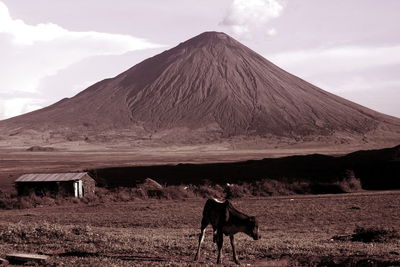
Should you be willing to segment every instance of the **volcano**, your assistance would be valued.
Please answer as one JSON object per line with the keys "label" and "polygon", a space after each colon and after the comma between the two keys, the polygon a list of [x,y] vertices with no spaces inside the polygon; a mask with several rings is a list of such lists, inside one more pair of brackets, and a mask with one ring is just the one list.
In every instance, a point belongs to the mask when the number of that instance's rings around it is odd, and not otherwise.
{"label": "volcano", "polygon": [[242,140],[284,140],[325,142],[329,139],[335,142],[378,142],[386,139],[395,144],[400,142],[400,119],[379,113],[327,92],[281,69],[263,57],[224,33],[214,32],[205,32],[173,48],[153,57],[147,59],[115,77],[98,82],[71,98],[67,98],[45,108],[0,122],[0,130],[10,138],[17,136],[25,136],[48,143],[64,140],[68,141],[81,140],[85,142],[117,142],[121,140],[159,142],[172,144],[189,143],[194,144],[199,143],[238,142]]}

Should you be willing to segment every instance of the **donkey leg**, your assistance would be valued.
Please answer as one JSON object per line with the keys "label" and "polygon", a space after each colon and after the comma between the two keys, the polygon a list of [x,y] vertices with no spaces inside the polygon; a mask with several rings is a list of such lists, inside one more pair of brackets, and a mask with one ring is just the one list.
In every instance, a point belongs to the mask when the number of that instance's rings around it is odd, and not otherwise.
{"label": "donkey leg", "polygon": [[203,218],[201,224],[201,232],[199,236],[199,240],[197,252],[195,256],[194,261],[198,261],[200,255],[201,245],[204,239],[205,231],[206,228],[208,224],[208,222],[207,220]]}
{"label": "donkey leg", "polygon": [[194,261],[198,261],[200,255],[201,245],[204,239],[205,232],[205,228],[200,230],[202,231],[201,232],[199,236],[199,240],[197,252],[195,256]]}
{"label": "donkey leg", "polygon": [[236,264],[240,264],[240,263],[237,257],[235,245],[234,236],[232,233],[230,236],[231,247],[232,245],[233,260]]}
{"label": "donkey leg", "polygon": [[218,251],[217,262],[217,264],[221,264],[222,262],[221,257],[222,259],[222,255],[223,239],[223,234],[221,230],[218,230],[217,233],[216,239]]}

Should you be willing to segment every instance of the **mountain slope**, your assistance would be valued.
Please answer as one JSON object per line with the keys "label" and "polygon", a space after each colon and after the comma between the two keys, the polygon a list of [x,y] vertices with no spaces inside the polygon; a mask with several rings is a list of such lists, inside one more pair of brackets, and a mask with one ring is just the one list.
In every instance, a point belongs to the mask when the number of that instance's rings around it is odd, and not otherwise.
{"label": "mountain slope", "polygon": [[272,136],[296,139],[313,136],[358,136],[365,139],[366,134],[371,140],[375,137],[384,138],[386,134],[400,142],[400,120],[374,111],[324,91],[301,79],[286,72],[224,33],[205,32],[171,49],[142,62],[114,78],[104,80],[88,88],[72,98],[63,100],[51,106],[37,111],[0,122],[0,128],[17,130],[18,134],[28,130],[47,131],[53,130],[82,133],[88,136],[108,132],[117,131],[123,136],[125,132],[131,138],[157,134],[168,141],[175,136],[196,142],[200,135],[208,137],[210,143],[224,138],[241,136],[254,137]]}

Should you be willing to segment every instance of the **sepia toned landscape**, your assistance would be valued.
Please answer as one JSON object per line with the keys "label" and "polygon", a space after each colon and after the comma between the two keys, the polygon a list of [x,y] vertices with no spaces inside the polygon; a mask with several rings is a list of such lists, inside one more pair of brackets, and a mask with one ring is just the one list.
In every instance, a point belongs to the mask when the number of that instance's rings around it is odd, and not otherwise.
{"label": "sepia toned landscape", "polygon": [[[0,266],[235,266],[400,266],[400,122],[398,104],[398,46],[390,29],[396,24],[399,3],[390,0],[383,6],[370,2],[361,4],[354,0],[347,3],[351,8],[308,0],[301,4],[282,0],[253,0],[158,2],[121,1],[114,3],[88,1],[79,5],[66,1],[49,4],[0,0],[0,44],[4,45],[1,64],[3,74],[0,78]],[[378,30],[370,22],[377,12],[380,17]],[[103,32],[93,30],[95,26],[103,28]]]}

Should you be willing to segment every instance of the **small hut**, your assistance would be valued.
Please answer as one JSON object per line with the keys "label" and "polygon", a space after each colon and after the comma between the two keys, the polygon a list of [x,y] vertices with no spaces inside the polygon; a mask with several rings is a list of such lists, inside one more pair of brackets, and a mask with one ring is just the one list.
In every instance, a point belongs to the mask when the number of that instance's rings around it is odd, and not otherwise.
{"label": "small hut", "polygon": [[60,196],[81,197],[94,194],[95,188],[95,180],[86,172],[80,172],[78,173],[64,173],[30,174],[25,174],[16,179],[15,183],[18,195],[27,195],[31,193],[34,193],[39,196]]}

